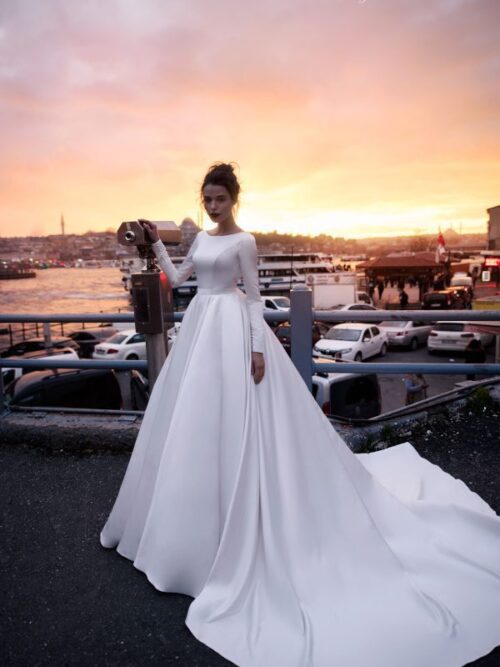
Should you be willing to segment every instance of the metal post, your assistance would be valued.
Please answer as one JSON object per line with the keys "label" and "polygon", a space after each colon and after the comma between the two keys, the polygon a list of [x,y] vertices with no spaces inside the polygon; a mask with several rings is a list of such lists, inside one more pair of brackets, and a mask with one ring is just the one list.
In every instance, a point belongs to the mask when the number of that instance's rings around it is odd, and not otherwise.
{"label": "metal post", "polygon": [[500,363],[500,334],[495,335],[495,363]]}
{"label": "metal post", "polygon": [[0,415],[4,413],[7,409],[5,397],[4,387],[3,376],[3,370],[4,369],[0,368]]}
{"label": "metal post", "polygon": [[48,351],[52,350],[52,339],[51,332],[50,323],[46,322],[43,323],[44,338],[45,346]]}
{"label": "metal post", "polygon": [[151,391],[161,370],[163,364],[166,358],[165,336],[162,334],[145,334],[148,369],[148,380],[150,391]]}
{"label": "metal post", "polygon": [[312,328],[313,324],[312,309],[312,290],[304,285],[295,285],[290,292],[290,299],[291,305],[290,312],[291,334],[291,359],[310,391],[312,390]]}

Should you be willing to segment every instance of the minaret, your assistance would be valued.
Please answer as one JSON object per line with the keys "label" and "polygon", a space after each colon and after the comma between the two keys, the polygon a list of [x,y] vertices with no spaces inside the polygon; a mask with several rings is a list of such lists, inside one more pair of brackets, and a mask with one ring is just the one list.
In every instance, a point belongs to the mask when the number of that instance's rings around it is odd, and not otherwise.
{"label": "minaret", "polygon": [[64,237],[65,233],[65,224],[63,215],[61,213],[61,222],[60,220],[61,228],[61,233]]}

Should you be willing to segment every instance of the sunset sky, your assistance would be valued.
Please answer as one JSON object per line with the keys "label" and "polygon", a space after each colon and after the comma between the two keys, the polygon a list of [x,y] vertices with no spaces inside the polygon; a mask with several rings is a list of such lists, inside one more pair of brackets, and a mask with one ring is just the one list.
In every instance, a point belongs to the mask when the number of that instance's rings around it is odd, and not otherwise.
{"label": "sunset sky", "polygon": [[67,234],[118,227],[121,221],[139,217],[180,222],[186,216],[199,219],[198,188],[208,166],[218,160],[238,162],[243,191],[238,223],[249,231],[277,231],[355,237],[432,232],[452,226],[458,231],[486,231],[486,208],[500,204],[500,93],[500,0],[189,0],[5,0],[0,3],[0,236],[59,233],[60,214],[64,213]]}

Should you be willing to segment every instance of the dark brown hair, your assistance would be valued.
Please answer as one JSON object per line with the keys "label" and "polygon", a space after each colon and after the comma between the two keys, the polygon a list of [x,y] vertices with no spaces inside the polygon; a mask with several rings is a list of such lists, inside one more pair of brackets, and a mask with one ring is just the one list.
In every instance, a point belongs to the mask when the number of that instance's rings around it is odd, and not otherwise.
{"label": "dark brown hair", "polygon": [[234,170],[233,163],[214,163],[209,169],[204,178],[201,188],[201,197],[203,200],[203,190],[208,185],[216,185],[225,187],[229,194],[233,203],[237,205],[240,191],[240,186]]}

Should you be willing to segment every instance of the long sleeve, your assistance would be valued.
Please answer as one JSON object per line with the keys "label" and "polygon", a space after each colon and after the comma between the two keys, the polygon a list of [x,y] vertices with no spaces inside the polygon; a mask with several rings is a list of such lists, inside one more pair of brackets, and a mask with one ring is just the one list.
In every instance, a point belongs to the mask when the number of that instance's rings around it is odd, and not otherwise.
{"label": "long sleeve", "polygon": [[169,256],[167,251],[162,241],[160,240],[152,244],[152,247],[159,265],[167,276],[173,289],[186,281],[191,275],[194,269],[193,254],[197,239],[196,237],[191,246],[186,257],[180,266],[176,268]]}
{"label": "long sleeve", "polygon": [[260,293],[257,265],[257,249],[255,239],[251,234],[244,234],[239,246],[239,258],[245,290],[250,322],[251,334],[251,343],[252,351],[259,352],[264,352],[264,331],[263,304]]}

